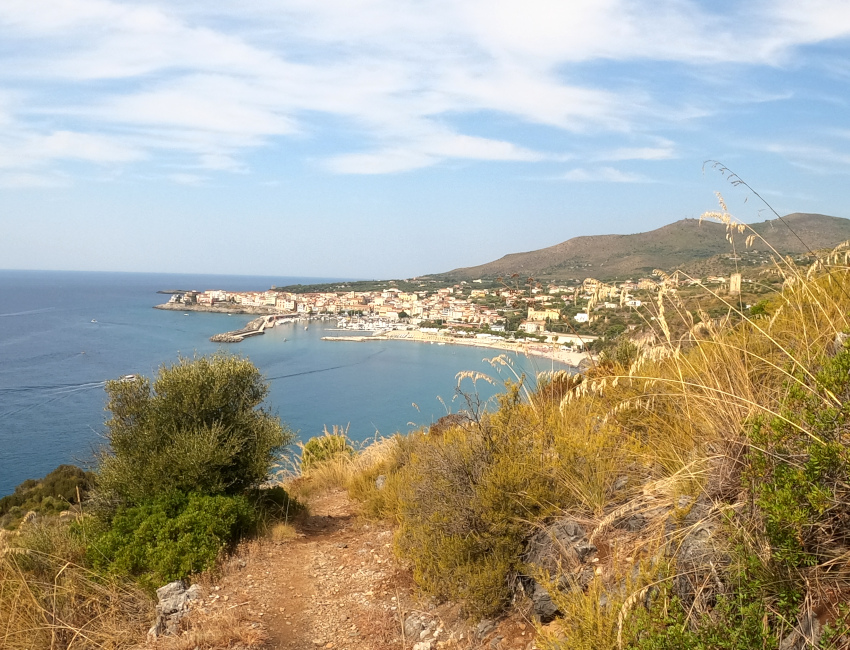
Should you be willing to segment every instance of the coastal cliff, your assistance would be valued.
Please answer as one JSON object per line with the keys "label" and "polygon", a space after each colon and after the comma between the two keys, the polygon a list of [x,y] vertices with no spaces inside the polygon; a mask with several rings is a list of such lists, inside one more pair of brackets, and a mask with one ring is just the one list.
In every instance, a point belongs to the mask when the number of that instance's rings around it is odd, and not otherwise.
{"label": "coastal cliff", "polygon": [[188,312],[202,312],[236,314],[267,315],[281,313],[277,309],[270,307],[246,306],[233,303],[221,303],[210,305],[206,305],[179,303],[169,303],[154,305],[154,309]]}

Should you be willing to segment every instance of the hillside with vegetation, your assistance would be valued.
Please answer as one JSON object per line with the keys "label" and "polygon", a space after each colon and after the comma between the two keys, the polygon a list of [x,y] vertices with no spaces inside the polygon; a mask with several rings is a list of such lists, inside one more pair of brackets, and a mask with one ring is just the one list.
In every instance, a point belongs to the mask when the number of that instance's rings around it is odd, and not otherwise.
{"label": "hillside with vegetation", "polygon": [[[46,487],[60,481],[27,482],[9,508],[44,502],[46,510],[10,520],[0,561],[0,642],[7,648],[130,648],[144,642],[144,630],[154,621],[152,590],[175,578],[196,583],[204,594],[166,634],[147,642],[152,647],[183,649],[303,647],[433,650],[448,648],[707,650],[847,648],[850,644],[850,249],[844,245],[804,265],[774,254],[775,290],[747,309],[739,298],[697,285],[707,304],[667,283],[656,285],[643,326],[623,333],[580,373],[548,372],[531,378],[516,373],[507,354],[492,358],[493,373],[464,372],[457,377],[461,408],[427,428],[362,446],[353,444],[339,427],[303,444],[300,465],[273,489],[267,475],[289,432],[262,403],[265,383],[247,360],[227,356],[180,361],[157,378],[109,383],[107,442],[86,497],[65,516],[56,515]],[[504,383],[505,391],[488,403],[479,398],[479,383]],[[714,214],[725,233],[748,234],[725,211]],[[289,516],[301,502],[315,507],[289,530]],[[751,228],[756,250],[771,245]]]}
{"label": "hillside with vegetation", "polygon": [[[574,279],[581,280],[590,277],[602,280],[617,279],[650,274],[656,269],[671,271],[681,268],[685,269],[712,258],[720,260],[739,256],[747,250],[744,237],[737,238],[737,249],[732,250],[726,238],[726,229],[722,224],[695,219],[684,219],[649,232],[624,235],[604,235],[576,237],[550,247],[534,251],[510,254],[492,262],[476,266],[456,269],[433,277],[446,279],[467,280],[483,278],[510,277],[513,273],[542,280],[563,281]],[[756,245],[744,260],[745,264],[760,266],[770,264],[770,253],[795,256],[821,249],[831,249],[850,238],[850,220],[818,214],[794,213],[781,218],[748,225],[750,232],[770,242],[772,250]],[[723,271],[734,264],[723,265]]]}

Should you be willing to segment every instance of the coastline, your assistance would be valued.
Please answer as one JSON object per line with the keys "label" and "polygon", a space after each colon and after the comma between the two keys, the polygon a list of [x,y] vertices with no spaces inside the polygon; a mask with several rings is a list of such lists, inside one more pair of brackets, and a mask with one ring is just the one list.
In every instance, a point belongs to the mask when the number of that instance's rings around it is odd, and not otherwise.
{"label": "coastline", "polygon": [[272,307],[261,307],[237,305],[232,303],[221,303],[213,305],[183,304],[185,303],[164,303],[162,304],[154,305],[154,309],[190,312],[199,312],[256,315],[265,315],[280,314],[280,311]]}
{"label": "coastline", "polygon": [[[409,341],[421,343],[457,345],[517,353],[553,360],[572,367],[579,367],[595,361],[597,357],[587,352],[577,352],[553,349],[553,345],[526,340],[514,341],[500,338],[490,339],[470,339],[446,337],[435,333],[405,330],[392,330],[387,332],[365,335],[324,336],[323,341],[337,341],[360,342],[388,340]],[[175,303],[165,303],[153,306],[156,309],[176,311],[260,315],[285,315],[291,317],[298,317],[296,313],[284,314],[272,307],[247,306],[231,304],[206,305]],[[229,338],[230,332],[212,337],[215,342],[240,342],[244,336],[241,329],[238,333],[243,335]],[[256,330],[249,335],[263,333]]]}
{"label": "coastline", "polygon": [[573,352],[561,350],[553,350],[551,345],[536,342],[532,343],[527,341],[510,341],[503,339],[470,339],[452,338],[426,332],[393,330],[382,334],[366,335],[332,336],[321,337],[325,341],[336,341],[361,342],[395,340],[421,343],[457,345],[518,353],[554,360],[576,368],[597,358],[586,352]]}

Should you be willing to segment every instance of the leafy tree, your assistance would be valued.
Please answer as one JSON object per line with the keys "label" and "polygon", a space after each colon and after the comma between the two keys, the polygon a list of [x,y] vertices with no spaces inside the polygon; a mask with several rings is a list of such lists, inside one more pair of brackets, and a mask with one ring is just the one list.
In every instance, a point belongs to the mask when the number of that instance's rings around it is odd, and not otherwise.
{"label": "leafy tree", "polygon": [[275,415],[260,406],[269,390],[258,369],[248,359],[225,354],[193,359],[182,358],[172,366],[162,366],[153,384],[146,378],[107,382],[109,419],[106,423],[108,447],[102,450],[99,460],[98,488],[102,497],[128,505],[138,504],[164,493],[239,494],[264,482],[280,449],[294,437]]}

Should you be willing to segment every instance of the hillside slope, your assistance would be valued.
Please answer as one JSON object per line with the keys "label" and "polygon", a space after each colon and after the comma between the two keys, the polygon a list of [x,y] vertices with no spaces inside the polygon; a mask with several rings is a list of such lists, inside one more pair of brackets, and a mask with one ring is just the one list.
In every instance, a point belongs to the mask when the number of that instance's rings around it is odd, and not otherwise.
{"label": "hillside slope", "polygon": [[[441,275],[446,278],[461,279],[507,277],[514,273],[541,279],[557,279],[596,277],[601,279],[646,274],[657,268],[671,270],[719,255],[731,252],[724,225],[693,219],[684,219],[649,232],[626,235],[605,235],[577,237],[540,250],[510,254],[488,264],[456,269]],[[799,254],[808,251],[831,247],[850,238],[850,220],[818,214],[795,213],[784,217],[785,223],[777,219],[751,224],[752,228],[766,239],[782,254]],[[736,238],[736,245],[743,250],[745,235]],[[766,246],[755,243],[754,248],[763,250]]]}

